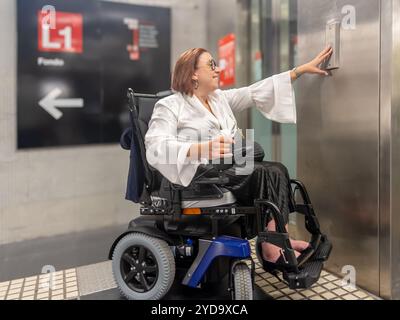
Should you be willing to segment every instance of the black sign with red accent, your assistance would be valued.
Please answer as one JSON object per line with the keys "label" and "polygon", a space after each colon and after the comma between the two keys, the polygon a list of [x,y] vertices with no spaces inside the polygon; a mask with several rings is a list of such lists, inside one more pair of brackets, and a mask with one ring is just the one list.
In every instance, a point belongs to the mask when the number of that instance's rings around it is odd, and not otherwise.
{"label": "black sign with red accent", "polygon": [[18,109],[17,113],[18,131],[18,149],[30,148],[118,142],[122,131],[129,124],[125,97],[127,88],[132,87],[136,92],[153,93],[168,89],[170,85],[170,9],[124,4],[93,0],[17,0],[18,26]]}

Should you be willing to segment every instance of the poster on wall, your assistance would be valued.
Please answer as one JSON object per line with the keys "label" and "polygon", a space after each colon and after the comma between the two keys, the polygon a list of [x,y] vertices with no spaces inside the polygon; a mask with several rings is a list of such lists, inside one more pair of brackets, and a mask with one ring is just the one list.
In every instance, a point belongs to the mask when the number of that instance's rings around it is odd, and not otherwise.
{"label": "poster on wall", "polygon": [[220,85],[222,88],[225,87],[233,86],[236,80],[235,77],[235,45],[236,47],[235,38],[235,34],[232,33],[225,36],[219,40],[218,45],[219,67],[221,68],[220,81]]}
{"label": "poster on wall", "polygon": [[137,92],[156,92],[168,89],[170,84],[170,10],[166,8],[158,8],[115,3],[92,0],[17,0],[18,48],[17,127],[18,129],[18,149],[66,146],[118,142],[121,133],[127,125],[126,91],[130,86]]}
{"label": "poster on wall", "polygon": [[104,77],[103,100],[104,105],[103,114],[104,118],[103,131],[103,141],[112,142],[120,136],[120,114],[126,114],[126,90],[129,86],[136,92],[152,94],[170,89],[170,63],[171,59],[170,50],[170,10],[163,8],[153,8],[108,2],[102,2],[102,40],[103,44],[102,57]]}

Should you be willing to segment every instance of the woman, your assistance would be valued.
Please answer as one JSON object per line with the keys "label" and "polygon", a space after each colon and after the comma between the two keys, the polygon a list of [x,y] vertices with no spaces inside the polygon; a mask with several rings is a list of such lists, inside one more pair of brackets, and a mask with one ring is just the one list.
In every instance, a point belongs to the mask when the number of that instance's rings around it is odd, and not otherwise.
{"label": "woman", "polygon": [[[183,53],[177,62],[173,73],[172,88],[175,94],[161,100],[156,104],[145,139],[147,160],[151,166],[155,168],[172,183],[187,187],[196,176],[203,173],[198,171],[201,164],[205,164],[212,160],[232,156],[231,146],[238,129],[236,120],[233,112],[239,112],[254,106],[268,119],[283,123],[296,123],[296,106],[292,83],[303,74],[329,75],[318,67],[332,54],[332,49],[329,47],[324,50],[312,61],[287,72],[260,81],[248,87],[229,90],[219,90],[219,76],[221,71],[208,51],[198,48],[189,50]],[[242,205],[252,205],[255,199],[266,199],[278,205],[287,225],[292,206],[290,179],[286,168],[281,164],[269,162],[258,162],[251,173],[244,175],[238,175],[230,168],[226,173],[232,178],[226,188],[231,191]],[[281,249],[268,243],[262,243],[263,258],[267,264],[278,265],[282,260]],[[290,240],[297,257],[310,246],[307,242]],[[267,230],[275,232],[275,223],[272,219],[267,226]]]}

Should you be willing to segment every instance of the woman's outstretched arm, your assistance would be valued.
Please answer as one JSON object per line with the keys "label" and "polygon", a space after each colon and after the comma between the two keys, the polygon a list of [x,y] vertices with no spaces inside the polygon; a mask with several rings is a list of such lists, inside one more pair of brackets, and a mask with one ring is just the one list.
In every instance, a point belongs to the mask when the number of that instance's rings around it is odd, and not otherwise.
{"label": "woman's outstretched arm", "polygon": [[249,86],[237,89],[225,90],[220,91],[226,99],[233,112],[240,112],[254,106],[267,118],[274,121],[284,123],[296,123],[296,105],[295,96],[292,83],[302,75],[306,73],[311,74],[328,75],[327,71],[320,69],[320,65],[332,54],[332,49],[329,47],[322,51],[312,61],[292,70],[264,79]]}
{"label": "woman's outstretched arm", "polygon": [[328,76],[330,74],[325,70],[321,69],[321,64],[327,60],[330,56],[332,54],[333,50],[331,47],[327,47],[322,51],[318,54],[318,56],[311,61],[292,70],[290,76],[291,74],[291,80],[294,81],[298,79],[301,75],[306,74],[315,74]]}

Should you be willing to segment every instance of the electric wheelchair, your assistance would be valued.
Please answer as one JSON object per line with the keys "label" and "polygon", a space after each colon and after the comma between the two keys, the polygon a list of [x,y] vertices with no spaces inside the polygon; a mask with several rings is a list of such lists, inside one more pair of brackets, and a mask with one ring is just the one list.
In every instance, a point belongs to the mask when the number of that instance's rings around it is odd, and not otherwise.
{"label": "electric wheelchair", "polygon": [[[319,223],[304,185],[299,181],[291,181],[294,195],[301,199],[300,204],[296,203],[296,212],[305,215],[305,226],[311,236],[311,251],[308,258],[299,263],[291,246],[280,211],[274,203],[261,199],[255,199],[253,207],[245,207],[238,203],[232,193],[223,186],[227,184],[227,179],[222,173],[228,166],[223,164],[218,167],[220,174],[217,178],[198,177],[186,188],[171,183],[147,163],[144,141],[155,103],[160,99],[173,93],[169,91],[154,95],[136,94],[130,88],[127,95],[131,126],[124,133],[121,139],[121,144],[124,149],[131,150],[131,163],[128,187],[134,187],[137,195],[132,201],[140,204],[140,217],[130,222],[128,229],[116,239],[111,248],[109,255],[115,280],[121,292],[126,298],[135,300],[162,299],[169,291],[174,281],[177,269],[184,270],[183,275],[179,280],[183,285],[195,288],[199,288],[215,283],[228,276],[228,289],[233,300],[253,300],[255,264],[252,258],[250,245],[248,240],[256,238],[256,255],[262,266],[261,249],[261,242],[268,242],[281,248],[285,267],[279,270],[267,270],[293,289],[309,288],[319,279],[323,264],[329,257],[332,246],[326,235],[322,234]],[[264,229],[267,217],[275,219],[277,227],[277,232],[268,232]]]}

